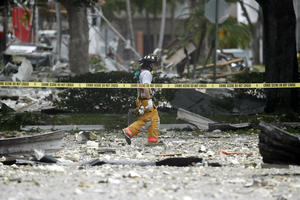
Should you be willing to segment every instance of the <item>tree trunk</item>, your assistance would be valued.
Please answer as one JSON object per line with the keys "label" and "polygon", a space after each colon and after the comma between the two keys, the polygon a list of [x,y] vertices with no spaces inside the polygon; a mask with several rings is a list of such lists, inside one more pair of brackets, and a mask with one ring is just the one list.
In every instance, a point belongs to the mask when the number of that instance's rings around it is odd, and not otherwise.
{"label": "tree trunk", "polygon": [[203,46],[206,35],[206,31],[203,31],[207,29],[207,22],[205,21],[203,21],[200,26],[202,31],[201,32],[198,44],[197,43],[197,48],[193,56],[192,63],[194,66],[199,62],[199,58],[200,58],[202,51],[203,53],[205,48]]}
{"label": "tree trunk", "polygon": [[60,7],[60,3],[58,2],[56,2],[56,26],[57,34],[56,34],[57,36],[56,47],[57,61],[60,61],[61,59],[61,43],[62,39],[61,30],[62,25],[61,18]]}
{"label": "tree trunk", "polygon": [[163,0],[162,3],[162,10],[161,23],[160,32],[159,39],[158,48],[161,49],[162,49],[163,45],[164,33],[165,28],[166,12],[166,0]]}
{"label": "tree trunk", "polygon": [[157,32],[158,34],[157,21],[158,19],[157,14],[157,10],[155,5],[155,7],[153,17],[153,24],[152,22],[153,26],[153,48],[151,50],[152,53],[156,47],[157,43],[158,45],[158,41],[157,34],[158,36]]}
{"label": "tree trunk", "polygon": [[146,38],[146,44],[147,42],[146,48],[144,54],[149,54],[152,46],[151,39],[151,33],[150,22],[150,18],[149,13],[146,9],[146,31],[147,29]]}
{"label": "tree trunk", "polygon": [[[262,8],[264,21],[263,29],[264,35],[264,59],[266,67],[266,82],[275,82],[280,83],[297,82],[298,78],[297,75],[298,67],[296,55],[296,39],[295,35],[296,29],[296,18],[293,6],[293,0],[288,0],[284,1],[280,0],[256,0]],[[265,112],[285,111],[288,110],[294,111],[298,109],[297,94],[297,89],[266,89],[267,102]]]}
{"label": "tree trunk", "polygon": [[132,47],[135,48],[135,40],[133,27],[132,20],[132,14],[131,9],[130,0],[126,0],[127,15],[128,17],[129,30],[130,34],[130,39]]}
{"label": "tree trunk", "polygon": [[0,53],[4,52],[6,50],[7,38],[8,22],[8,6],[6,1],[5,0],[3,11],[2,10],[3,14],[3,37],[1,43],[1,49]]}
{"label": "tree trunk", "polygon": [[262,11],[263,10],[259,9],[258,18],[256,25],[256,29],[255,38],[253,38],[253,51],[254,49],[253,56],[253,63],[256,64],[261,64],[263,63],[263,59],[261,59],[261,46],[260,42],[262,38],[263,34],[262,35],[263,20]]}
{"label": "tree trunk", "polygon": [[[240,5],[243,11],[243,15],[244,15],[249,25],[250,32],[252,37],[251,46],[251,47],[253,54],[253,59],[255,64],[258,64],[259,62],[259,45],[258,30],[260,25],[259,23],[255,24],[252,23],[250,19],[250,17],[247,10],[243,0],[239,0]],[[257,11],[258,13],[258,20],[260,20],[261,16],[259,11]]]}
{"label": "tree trunk", "polygon": [[171,10],[171,20],[170,24],[171,36],[171,41],[173,41],[175,37],[175,31],[174,27],[175,21],[175,7],[176,9],[175,5],[172,5]]}
{"label": "tree trunk", "polygon": [[69,27],[70,40],[69,41],[69,62],[71,71],[76,74],[83,74],[89,72],[88,57],[89,53],[89,33],[88,28],[87,11],[86,7],[80,7],[74,6],[74,1],[61,1],[67,11]]}

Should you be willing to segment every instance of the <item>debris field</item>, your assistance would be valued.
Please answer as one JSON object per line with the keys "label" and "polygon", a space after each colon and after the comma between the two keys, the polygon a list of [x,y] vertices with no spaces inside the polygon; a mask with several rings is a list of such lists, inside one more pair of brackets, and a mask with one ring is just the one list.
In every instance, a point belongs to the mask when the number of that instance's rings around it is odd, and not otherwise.
{"label": "debris field", "polygon": [[[24,200],[53,199],[140,199],[176,199],[181,200],[204,199],[266,199],[295,199],[299,199],[300,193],[300,167],[292,165],[270,165],[263,163],[258,147],[258,134],[251,128],[247,134],[239,134],[217,130],[211,132],[207,131],[202,132],[196,131],[168,130],[161,130],[160,137],[165,145],[153,146],[146,146],[146,133],[142,133],[132,140],[132,145],[127,145],[122,135],[117,131],[111,131],[105,130],[95,133],[88,134],[80,132],[73,134],[68,134],[63,139],[62,149],[51,155],[58,161],[54,163],[40,163],[23,165],[15,164],[9,165],[3,164],[8,158],[2,155],[0,165],[0,199],[16,200],[20,199]],[[141,162],[150,163],[169,158],[180,158],[194,157],[202,158],[202,162],[198,162],[184,167],[145,165],[136,164]],[[90,164],[97,159],[107,164],[95,165]]]}

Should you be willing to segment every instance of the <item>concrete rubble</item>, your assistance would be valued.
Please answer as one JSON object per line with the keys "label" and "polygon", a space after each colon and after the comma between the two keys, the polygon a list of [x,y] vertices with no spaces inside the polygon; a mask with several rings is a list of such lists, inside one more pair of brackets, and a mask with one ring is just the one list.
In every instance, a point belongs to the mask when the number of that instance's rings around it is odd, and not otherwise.
{"label": "concrete rubble", "polygon": [[198,128],[202,130],[208,130],[210,122],[211,123],[215,123],[214,121],[207,118],[194,113],[188,111],[181,108],[179,108],[177,112],[177,119],[187,121],[192,124],[196,126]]}
{"label": "concrete rubble", "polygon": [[12,109],[17,112],[34,111],[41,111],[41,110],[53,108],[53,100],[57,97],[58,91],[59,90],[46,88],[47,89],[35,88],[0,88],[0,94],[1,102],[5,104]]}
{"label": "concrete rubble", "polygon": [[[161,134],[161,138],[164,142],[164,146],[149,147],[145,146],[146,138],[144,133],[135,138],[131,146],[126,145],[124,139],[120,133],[111,131],[98,131],[96,140],[89,140],[85,143],[77,141],[75,135],[69,134],[63,139],[63,149],[51,156],[56,159],[56,163],[38,164],[33,162],[22,165],[17,163],[10,165],[4,165],[6,157],[0,157],[0,182],[1,198],[6,199],[95,199],[204,199],[265,199],[269,200],[286,199],[297,200],[300,194],[299,176],[300,172],[299,166],[288,165],[284,168],[275,168],[271,166],[264,168],[258,147],[258,136],[252,128],[248,134],[241,135],[224,132],[217,137],[212,137],[214,133],[207,131],[203,132],[195,131],[167,131]],[[157,166],[137,166],[133,164],[142,161],[151,162],[178,157],[195,157],[202,158],[205,162],[185,167]],[[131,162],[131,165],[123,164],[107,164],[94,166],[88,165],[78,165],[78,163],[87,163],[97,159],[108,162]],[[48,191],[50,187],[52,192]]]}
{"label": "concrete rubble", "polygon": [[[0,141],[0,156],[3,155],[29,155],[33,153],[35,149],[50,152],[54,152],[60,150],[62,147],[62,139],[65,135],[66,134],[62,131],[53,131],[55,132],[50,132],[25,136],[14,137],[6,138],[1,138]],[[0,133],[1,137],[2,133]]]}

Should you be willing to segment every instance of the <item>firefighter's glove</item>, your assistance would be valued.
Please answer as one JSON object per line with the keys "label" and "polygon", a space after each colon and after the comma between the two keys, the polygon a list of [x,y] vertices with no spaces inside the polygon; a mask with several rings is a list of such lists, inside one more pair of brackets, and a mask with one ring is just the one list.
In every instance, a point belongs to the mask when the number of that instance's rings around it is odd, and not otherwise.
{"label": "firefighter's glove", "polygon": [[153,103],[152,99],[149,99],[148,101],[148,105],[144,108],[148,109],[151,109],[153,107]]}
{"label": "firefighter's glove", "polygon": [[144,106],[140,106],[138,111],[139,115],[143,115],[145,111],[145,110]]}

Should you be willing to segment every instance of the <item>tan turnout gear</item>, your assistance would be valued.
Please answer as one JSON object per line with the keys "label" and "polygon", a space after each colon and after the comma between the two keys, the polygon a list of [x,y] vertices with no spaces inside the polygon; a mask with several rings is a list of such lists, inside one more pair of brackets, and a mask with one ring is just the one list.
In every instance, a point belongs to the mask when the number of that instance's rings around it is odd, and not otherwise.
{"label": "tan turnout gear", "polygon": [[[159,131],[159,118],[158,111],[156,107],[153,102],[152,98],[153,94],[150,88],[139,88],[136,101],[137,110],[140,111],[139,119],[126,128],[122,129],[123,134],[125,134],[125,138],[128,144],[131,144],[131,138],[140,133],[141,129],[148,123],[151,123],[147,129],[147,142],[151,144],[152,143],[158,143]],[[152,81],[152,76],[151,72],[152,68],[150,69],[142,69],[139,78],[139,82],[144,84],[145,83],[150,84]],[[142,61],[142,65],[148,64],[157,60],[153,56],[149,57],[150,56],[145,56]]]}
{"label": "tan turnout gear", "polygon": [[[145,126],[147,122],[151,122],[147,130],[147,138],[148,138],[147,142],[150,143],[156,143],[158,142],[159,128],[159,117],[157,109],[155,105],[154,105],[149,109],[145,109],[144,115],[140,115],[138,120],[133,123],[128,127],[124,129],[126,134],[131,138],[139,133],[144,126]],[[138,96],[136,100],[136,104],[138,109],[140,106],[147,107],[148,103],[148,99],[140,96],[140,94],[138,91]]]}

